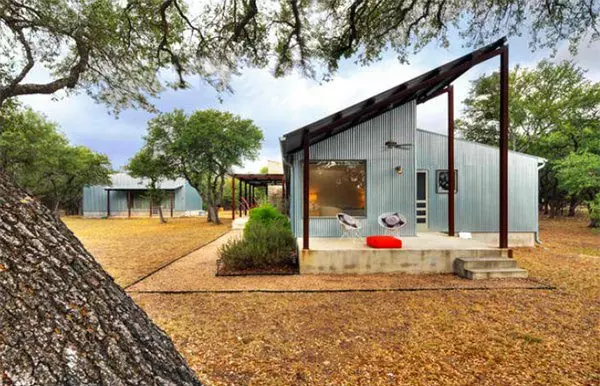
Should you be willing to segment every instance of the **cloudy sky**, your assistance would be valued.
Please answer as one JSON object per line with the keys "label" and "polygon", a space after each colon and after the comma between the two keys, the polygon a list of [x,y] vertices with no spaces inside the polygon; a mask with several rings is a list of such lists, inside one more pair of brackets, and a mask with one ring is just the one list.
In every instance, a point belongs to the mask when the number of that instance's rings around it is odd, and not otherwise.
{"label": "cloudy sky", "polygon": [[[190,79],[191,90],[165,92],[156,104],[160,111],[170,111],[177,108],[190,112],[199,109],[214,108],[228,111],[253,120],[263,130],[265,139],[260,159],[244,164],[243,171],[256,171],[269,159],[280,160],[278,138],[283,134],[358,102],[469,52],[458,39],[447,49],[431,45],[412,57],[409,65],[401,65],[392,53],[384,56],[382,60],[367,67],[362,67],[349,60],[343,63],[332,81],[322,84],[295,74],[279,79],[273,78],[268,70],[245,69],[242,75],[233,79],[234,94],[222,95],[222,103],[214,90],[197,79]],[[115,169],[121,168],[142,145],[147,122],[153,115],[143,111],[128,110],[123,112],[118,119],[109,114],[105,106],[96,104],[84,94],[56,100],[49,96],[36,95],[22,98],[23,102],[58,123],[73,144],[84,145],[108,155]],[[571,58],[566,43],[559,44],[558,52],[554,60],[569,58],[588,70],[588,78],[600,82],[600,46],[598,42],[593,45],[582,45],[576,58]],[[417,124],[420,129],[443,132],[446,128],[446,99],[437,98],[418,107]],[[540,60],[549,57],[550,51],[529,51],[526,38],[511,38],[509,42],[510,48],[510,65],[533,66]],[[456,115],[461,116],[462,101],[466,96],[470,81],[481,75],[497,69],[499,60],[491,60],[472,69],[455,82]]]}

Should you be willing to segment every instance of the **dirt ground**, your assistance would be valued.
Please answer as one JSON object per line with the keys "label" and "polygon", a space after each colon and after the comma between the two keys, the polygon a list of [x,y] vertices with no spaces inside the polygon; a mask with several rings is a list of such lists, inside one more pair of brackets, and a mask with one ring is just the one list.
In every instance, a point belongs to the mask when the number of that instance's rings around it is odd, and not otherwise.
{"label": "dirt ground", "polygon": [[[557,289],[534,289],[532,283],[521,281],[487,282],[490,289],[468,290],[474,283],[446,275],[380,275],[333,277],[298,276],[284,277],[212,278],[217,243],[179,260],[132,287],[129,293],[172,338],[180,351],[207,385],[320,385],[389,384],[514,385],[600,385],[600,232],[590,230],[583,219],[544,220],[540,222],[542,246],[514,251],[520,267],[527,268],[534,279]],[[122,286],[128,284],[223,234],[227,228],[207,225],[204,219],[177,219],[162,227],[155,219],[123,220],[89,220],[67,217],[66,223]],[[429,288],[423,291],[318,293],[146,293],[134,291],[249,289],[369,288],[374,286],[403,288]],[[463,287],[450,291],[434,290],[448,286]]]}
{"label": "dirt ground", "polygon": [[191,293],[187,294],[129,293],[172,338],[180,351],[205,383],[222,385],[305,384],[369,384],[542,385],[600,385],[600,233],[590,230],[583,219],[541,220],[540,226],[543,245],[533,249],[519,249],[514,253],[519,265],[529,270],[530,275],[558,288],[554,290],[526,289],[508,289],[358,293]]}
{"label": "dirt ground", "polygon": [[536,280],[513,279],[482,281],[474,281],[462,279],[452,274],[438,274],[422,275],[400,274],[338,275],[332,274],[310,275],[247,276],[215,277],[216,262],[219,246],[233,238],[240,237],[239,231],[232,231],[216,240],[212,243],[196,251],[128,288],[129,292],[167,292],[253,291],[310,291],[327,290],[331,291],[342,290],[387,290],[446,289],[459,288],[470,289],[483,287],[494,288],[533,288],[548,287],[543,283]]}
{"label": "dirt ground", "polygon": [[63,221],[76,236],[83,242],[85,246],[120,286],[125,287],[162,266],[204,245],[225,233],[230,228],[231,220],[226,214],[223,218],[223,225],[217,226],[207,223],[206,217],[177,218],[167,219],[167,224],[160,224],[158,218],[127,218],[93,219],[78,217],[62,217]]}

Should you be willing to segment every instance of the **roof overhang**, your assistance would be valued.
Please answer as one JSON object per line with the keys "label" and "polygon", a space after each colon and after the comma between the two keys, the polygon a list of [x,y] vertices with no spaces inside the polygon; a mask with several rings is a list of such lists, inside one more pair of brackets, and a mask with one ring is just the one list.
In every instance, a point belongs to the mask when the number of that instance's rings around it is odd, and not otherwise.
{"label": "roof overhang", "polygon": [[283,183],[284,179],[284,174],[232,174],[231,176],[234,178],[254,186],[279,185]]}
{"label": "roof overhang", "polygon": [[506,36],[495,42],[436,68],[419,76],[326,117],[284,135],[280,140],[281,149],[284,160],[289,162],[289,156],[303,148],[303,136],[307,134],[309,145],[313,145],[394,108],[411,101],[415,100],[417,104],[423,103],[437,95],[455,80],[476,65],[500,54],[506,47]]}

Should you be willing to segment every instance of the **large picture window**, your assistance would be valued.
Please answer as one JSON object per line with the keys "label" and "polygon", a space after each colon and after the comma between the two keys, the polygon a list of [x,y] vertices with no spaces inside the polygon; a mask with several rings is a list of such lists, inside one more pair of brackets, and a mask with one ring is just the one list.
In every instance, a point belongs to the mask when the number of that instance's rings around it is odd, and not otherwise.
{"label": "large picture window", "polygon": [[314,161],[309,164],[310,181],[309,188],[309,214],[313,217],[331,217],[341,212],[354,216],[366,216],[366,161],[344,161],[332,160],[330,161]]}

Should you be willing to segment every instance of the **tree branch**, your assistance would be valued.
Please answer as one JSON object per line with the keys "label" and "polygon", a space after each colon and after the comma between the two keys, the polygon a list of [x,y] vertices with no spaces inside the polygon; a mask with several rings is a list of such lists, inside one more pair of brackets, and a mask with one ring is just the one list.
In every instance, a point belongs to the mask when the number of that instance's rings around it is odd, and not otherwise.
{"label": "tree branch", "polygon": [[89,48],[80,36],[72,36],[76,43],[77,54],[79,59],[70,69],[68,75],[50,82],[42,84],[34,84],[30,83],[22,84],[15,84],[11,87],[6,87],[0,91],[0,106],[2,106],[3,102],[9,98],[21,95],[36,94],[51,94],[61,89],[66,88],[73,89],[77,84],[81,74],[85,71],[88,65],[89,57]]}

